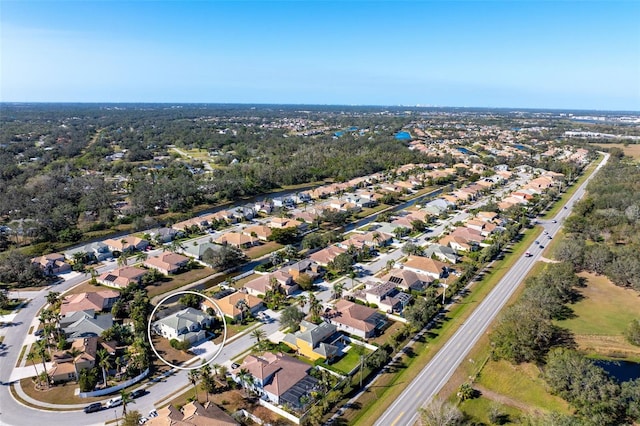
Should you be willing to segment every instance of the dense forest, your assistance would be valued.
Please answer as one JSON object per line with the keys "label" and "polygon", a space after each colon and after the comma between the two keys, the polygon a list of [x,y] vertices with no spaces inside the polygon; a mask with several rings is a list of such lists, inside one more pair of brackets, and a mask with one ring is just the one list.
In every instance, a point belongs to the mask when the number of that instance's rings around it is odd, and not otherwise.
{"label": "dense forest", "polygon": [[[0,232],[0,249],[34,243],[70,244],[100,232],[107,232],[122,224],[134,224],[135,230],[155,221],[146,219],[169,213],[192,213],[196,207],[237,200],[241,197],[263,194],[281,187],[327,180],[342,181],[380,171],[386,171],[407,163],[442,162],[451,165],[457,161],[450,155],[431,158],[408,147],[408,141],[394,138],[398,131],[415,128],[434,129],[439,135],[432,143],[464,137],[464,132],[477,132],[485,126],[492,130],[483,138],[497,141],[503,132],[526,125],[535,130],[518,135],[518,142],[558,139],[571,125],[550,113],[479,110],[359,107],[209,105],[180,105],[2,104],[0,119],[0,225],[9,225],[12,232]],[[526,164],[568,174],[575,172],[573,165],[550,158],[536,159],[533,151],[525,151],[508,159],[479,150],[477,160],[489,166],[497,164],[521,165]],[[181,155],[185,151],[201,153],[203,157]],[[47,246],[41,246],[33,253],[45,251]]]}
{"label": "dense forest", "polygon": [[586,270],[600,274],[604,274],[615,284],[640,291],[640,165],[623,156],[622,150],[613,148],[611,152],[611,157],[608,163],[594,178],[588,185],[588,196],[576,204],[572,214],[565,222],[564,228],[567,236],[556,249],[556,257],[573,265],[576,270]]}

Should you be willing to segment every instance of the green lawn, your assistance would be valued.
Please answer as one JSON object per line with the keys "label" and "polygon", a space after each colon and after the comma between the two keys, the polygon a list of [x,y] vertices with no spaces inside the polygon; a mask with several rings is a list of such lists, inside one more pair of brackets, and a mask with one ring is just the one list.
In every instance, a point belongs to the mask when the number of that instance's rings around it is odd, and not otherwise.
{"label": "green lawn", "polygon": [[24,300],[25,299],[11,299],[8,303],[7,307],[3,309],[0,309],[0,315],[7,315],[12,313]]}
{"label": "green lawn", "polygon": [[487,398],[480,396],[480,397],[464,401],[458,406],[470,419],[470,421],[476,424],[491,424],[488,414],[493,407],[496,407],[503,416],[504,424],[519,424],[518,419],[522,418],[524,413],[520,410],[512,406],[493,401]]}
{"label": "green lawn", "polygon": [[503,360],[499,361],[489,361],[484,367],[477,381],[481,385],[499,394],[508,396],[513,399],[521,402],[541,411],[554,411],[569,414],[569,408],[567,403],[560,398],[552,395],[547,392],[545,382],[540,376],[540,372],[537,366],[530,364],[513,365],[506,361]]}
{"label": "green lawn", "polygon": [[[350,350],[337,362],[331,365],[334,369],[341,372],[346,375],[350,373],[354,368],[359,365],[360,359],[360,355],[357,348],[352,345]],[[365,348],[365,354],[367,355],[371,353],[371,351]]]}

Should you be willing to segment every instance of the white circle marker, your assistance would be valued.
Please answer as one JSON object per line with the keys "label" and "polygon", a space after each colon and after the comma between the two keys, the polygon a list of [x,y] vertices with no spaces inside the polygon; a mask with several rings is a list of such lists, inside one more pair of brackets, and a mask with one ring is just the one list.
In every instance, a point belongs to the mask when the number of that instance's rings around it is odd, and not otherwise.
{"label": "white circle marker", "polygon": [[[173,368],[184,370],[195,370],[211,363],[221,352],[226,342],[227,336],[227,327],[224,315],[219,306],[213,299],[199,292],[188,290],[180,291],[171,294],[162,299],[154,308],[151,314],[147,329],[148,337],[151,348],[157,357],[163,362]],[[212,303],[212,304],[216,309],[221,317],[224,328],[223,339],[217,350],[209,360],[202,364],[191,367],[184,367],[173,364],[162,357],[157,351],[152,341],[151,328],[151,320],[160,306],[169,299],[183,294],[191,294],[202,297]]]}

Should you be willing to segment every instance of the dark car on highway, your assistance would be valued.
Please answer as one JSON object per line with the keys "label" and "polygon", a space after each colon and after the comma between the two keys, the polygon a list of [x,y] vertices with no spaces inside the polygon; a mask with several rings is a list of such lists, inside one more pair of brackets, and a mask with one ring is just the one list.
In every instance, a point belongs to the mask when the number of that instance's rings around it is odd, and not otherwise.
{"label": "dark car on highway", "polygon": [[93,403],[85,407],[84,410],[85,413],[91,413],[99,411],[102,409],[102,404],[99,402],[95,403]]}

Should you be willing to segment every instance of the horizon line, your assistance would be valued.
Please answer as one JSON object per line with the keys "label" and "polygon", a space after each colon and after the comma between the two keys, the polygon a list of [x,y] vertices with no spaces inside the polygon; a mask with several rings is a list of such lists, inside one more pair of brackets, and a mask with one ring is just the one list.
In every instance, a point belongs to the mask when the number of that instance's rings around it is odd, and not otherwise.
{"label": "horizon line", "polygon": [[9,104],[18,105],[129,105],[227,105],[250,106],[303,106],[326,107],[347,107],[404,108],[437,109],[450,109],[473,110],[477,109],[486,110],[518,110],[541,111],[569,111],[602,112],[631,113],[640,114],[640,110],[584,108],[536,107],[514,106],[446,106],[414,104],[344,104],[338,103],[334,104],[312,103],[273,103],[257,102],[253,103],[243,102],[183,102],[161,101],[0,101],[0,105],[5,105]]}

